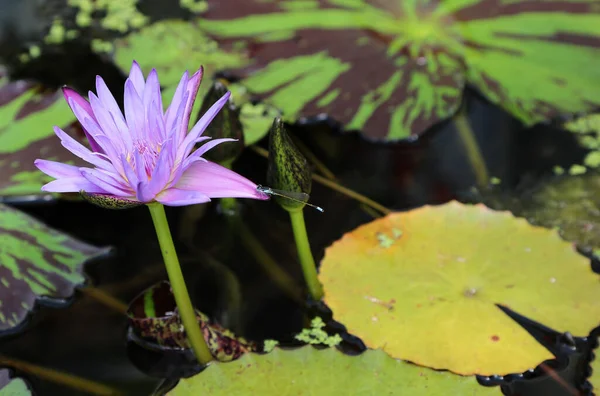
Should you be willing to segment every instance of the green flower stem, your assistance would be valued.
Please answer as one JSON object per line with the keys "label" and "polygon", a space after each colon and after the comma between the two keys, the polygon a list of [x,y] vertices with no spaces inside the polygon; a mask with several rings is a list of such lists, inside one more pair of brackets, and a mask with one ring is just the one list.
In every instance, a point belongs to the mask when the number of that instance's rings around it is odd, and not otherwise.
{"label": "green flower stem", "polygon": [[212,355],[207,345],[202,333],[198,322],[196,318],[196,313],[192,305],[183,276],[173,242],[163,205],[158,203],[151,203],[146,206],[148,206],[153,220],[168,276],[174,295],[177,306],[189,341],[198,361],[202,364],[206,364],[212,360]]}
{"label": "green flower stem", "polygon": [[321,300],[323,296],[323,289],[317,277],[316,267],[309,243],[304,219],[303,210],[299,208],[299,210],[288,211],[290,217],[297,250],[304,275],[311,297],[316,301]]}

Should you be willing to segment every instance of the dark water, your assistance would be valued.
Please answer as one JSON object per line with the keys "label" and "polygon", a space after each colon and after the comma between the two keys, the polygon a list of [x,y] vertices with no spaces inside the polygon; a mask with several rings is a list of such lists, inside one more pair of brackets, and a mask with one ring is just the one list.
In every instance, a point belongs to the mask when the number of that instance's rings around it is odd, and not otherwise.
{"label": "dark water", "polygon": [[[168,208],[168,215],[191,291],[201,311],[228,323],[240,333],[251,339],[273,338],[286,341],[304,325],[303,309],[271,282],[231,230],[220,211],[218,201],[199,208]],[[357,191],[394,210],[401,210],[468,197],[475,178],[452,122],[444,122],[415,142],[388,144],[367,143],[356,134],[336,131],[326,123],[293,128],[292,132],[330,168],[342,184]],[[19,335],[0,339],[0,354],[17,358],[116,386],[131,395],[148,395],[160,382],[140,370],[157,372],[161,364],[126,347],[127,321],[123,316],[82,294],[78,294],[69,309],[43,309],[35,314],[29,328]],[[87,267],[90,283],[125,302],[129,301],[145,288],[166,278],[150,217],[144,207],[123,211],[106,211],[85,203],[57,202],[44,205],[15,205],[48,224],[93,244],[115,246],[116,254],[108,259]],[[566,166],[580,161],[585,153],[570,134],[548,124],[528,128],[470,90],[465,96],[469,121],[475,133],[490,174],[502,180],[502,189],[509,192],[524,185],[536,185],[552,175],[552,166]],[[82,91],[93,88],[94,75],[101,74],[120,97],[125,76],[109,62],[91,53],[86,43],[76,43],[39,59],[30,66],[11,70],[14,76],[34,78],[44,83],[57,86],[67,83]],[[327,209],[324,214],[306,209],[305,213],[309,236],[316,262],[321,260],[325,248],[348,231],[372,219],[355,201],[314,183],[310,200]],[[292,275],[299,286],[303,284],[287,214],[273,203],[243,201],[240,208],[243,221],[282,268]],[[596,338],[572,340],[525,319],[515,317],[537,338],[560,358],[546,365],[573,387],[580,387],[587,374],[588,364]],[[35,3],[0,0],[0,61],[11,63],[14,50],[25,38],[35,34],[37,26],[49,16],[27,11]],[[500,384],[506,395],[570,395],[569,390],[539,368],[534,372],[502,378],[480,378],[484,384]],[[265,183],[267,161],[247,149],[236,163],[236,170],[258,183]],[[28,377],[39,395],[75,395],[79,393],[52,383]],[[232,273],[238,282],[244,303],[237,308],[223,291]],[[160,1],[142,2],[148,12],[165,17],[178,13]],[[8,14],[22,19],[9,19]]]}

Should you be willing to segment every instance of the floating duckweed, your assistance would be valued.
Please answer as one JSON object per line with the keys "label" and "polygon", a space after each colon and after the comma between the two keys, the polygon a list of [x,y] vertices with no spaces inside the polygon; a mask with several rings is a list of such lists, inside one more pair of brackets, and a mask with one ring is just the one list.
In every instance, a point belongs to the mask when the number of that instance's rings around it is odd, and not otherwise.
{"label": "floating duckweed", "polygon": [[579,175],[586,173],[587,168],[585,166],[579,165],[572,165],[570,169],[569,170],[569,174],[574,176]]}
{"label": "floating duckweed", "polygon": [[263,351],[266,353],[273,351],[275,347],[279,344],[279,342],[275,340],[265,340],[264,343],[263,347]]}
{"label": "floating duckweed", "polygon": [[323,321],[320,317],[316,317],[312,320],[310,329],[303,329],[301,333],[296,335],[295,338],[300,341],[305,342],[309,344],[322,344],[331,347],[338,345],[342,340],[341,336],[338,334],[331,336],[321,328],[325,327],[325,323]]}
{"label": "floating duckweed", "polygon": [[195,13],[200,13],[206,11],[208,8],[207,2],[203,0],[180,0],[180,6],[183,8],[189,9],[191,11]]}
{"label": "floating duckweed", "polygon": [[76,25],[83,27],[91,26],[93,13],[100,11],[105,13],[105,16],[101,19],[100,24],[102,27],[110,30],[115,30],[123,33],[127,32],[130,28],[138,28],[143,26],[148,22],[148,18],[138,11],[136,5],[138,0],[99,0],[95,1],[89,0],[68,0],[68,4],[79,9],[76,18]]}
{"label": "floating duckweed", "polygon": [[497,177],[491,177],[490,179],[490,183],[493,185],[499,185],[501,183],[501,179]]}
{"label": "floating duckweed", "polygon": [[556,175],[560,175],[564,174],[565,170],[563,167],[559,166],[554,166],[553,171]]}
{"label": "floating duckweed", "polygon": [[114,45],[110,42],[99,39],[93,39],[91,42],[91,47],[94,52],[101,53],[109,53],[113,52],[114,48]]}
{"label": "floating duckweed", "polygon": [[40,46],[34,45],[30,47],[29,48],[29,55],[30,55],[32,59],[34,59],[40,56],[41,52]]}
{"label": "floating duckweed", "polygon": [[52,24],[48,32],[48,33],[44,39],[45,42],[51,44],[59,44],[63,42],[65,37],[65,29],[61,20],[59,19],[55,19]]}
{"label": "floating duckweed", "polygon": [[72,29],[73,30],[68,30],[65,35],[66,38],[70,40],[74,39],[79,36],[79,31]]}
{"label": "floating duckweed", "polygon": [[27,53],[23,53],[19,55],[18,58],[21,63],[26,63],[31,59],[29,54]]}
{"label": "floating duckweed", "polygon": [[584,163],[587,167],[594,168],[600,167],[600,114],[590,114],[567,123],[563,126],[568,130],[577,134],[578,142],[584,147],[593,151],[586,156]]}

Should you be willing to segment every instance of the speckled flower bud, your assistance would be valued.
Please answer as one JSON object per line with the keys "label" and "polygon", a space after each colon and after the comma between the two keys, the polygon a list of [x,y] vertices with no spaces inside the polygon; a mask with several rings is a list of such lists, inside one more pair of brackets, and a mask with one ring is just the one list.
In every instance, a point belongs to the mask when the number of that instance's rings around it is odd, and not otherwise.
{"label": "speckled flower bud", "polygon": [[[270,187],[281,190],[293,192],[302,192],[310,195],[312,183],[312,172],[309,164],[307,160],[300,152],[294,144],[286,131],[284,123],[280,118],[276,118],[274,121],[269,133],[269,160],[267,177],[267,181]],[[291,211],[302,209],[306,204],[280,197],[275,197],[277,203],[286,210]]]}

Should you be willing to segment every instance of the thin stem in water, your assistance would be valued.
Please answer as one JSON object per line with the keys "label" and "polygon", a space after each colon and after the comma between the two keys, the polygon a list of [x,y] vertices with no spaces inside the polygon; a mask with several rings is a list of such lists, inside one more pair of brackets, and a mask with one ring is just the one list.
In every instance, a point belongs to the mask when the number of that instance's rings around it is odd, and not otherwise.
{"label": "thin stem in water", "polygon": [[118,390],[107,385],[83,378],[67,373],[38,365],[3,355],[0,355],[0,364],[4,367],[10,367],[48,381],[90,394],[95,395],[120,395],[124,394]]}
{"label": "thin stem in water", "polygon": [[288,211],[290,217],[297,250],[304,276],[306,282],[311,296],[313,300],[318,301],[322,299],[323,295],[323,290],[317,276],[316,266],[314,260],[310,247],[304,219],[303,211],[301,208],[300,210]]}
{"label": "thin stem in water", "polygon": [[477,185],[481,188],[487,186],[489,182],[489,177],[487,167],[481,151],[467,117],[465,109],[463,108],[458,112],[454,118],[454,122],[466,152],[467,157],[475,174]]}
{"label": "thin stem in water", "polygon": [[212,356],[204,338],[198,322],[196,318],[196,314],[190,299],[173,242],[163,205],[158,203],[151,203],[146,206],[148,206],[152,217],[168,276],[179,312],[189,341],[198,361],[202,364],[206,364],[212,360]]}

